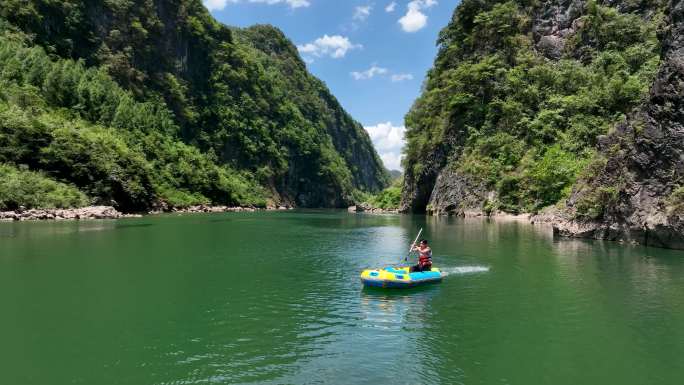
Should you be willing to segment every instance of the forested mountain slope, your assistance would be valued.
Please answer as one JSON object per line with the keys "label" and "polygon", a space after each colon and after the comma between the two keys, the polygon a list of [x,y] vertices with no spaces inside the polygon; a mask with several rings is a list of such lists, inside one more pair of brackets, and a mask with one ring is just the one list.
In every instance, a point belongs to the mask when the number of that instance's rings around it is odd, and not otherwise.
{"label": "forested mountain slope", "polygon": [[[402,207],[406,211],[458,214],[487,213],[497,210],[514,213],[533,212],[553,205],[574,223],[595,223],[621,230],[586,233],[599,238],[623,239],[629,226],[645,226],[625,219],[631,215],[624,202],[631,201],[631,208],[640,206],[637,190],[650,197],[651,214],[674,215],[677,206],[681,212],[682,159],[680,130],[682,119],[676,112],[682,97],[676,65],[661,62],[681,63],[681,49],[672,49],[671,41],[679,42],[679,3],[662,0],[624,1],[589,1],[579,0],[521,1],[463,0],[456,10],[450,24],[440,33],[438,55],[428,76],[423,93],[406,117],[407,141]],[[638,146],[622,144],[629,135],[636,132]],[[657,178],[656,187],[639,189]],[[639,113],[644,110],[658,109],[659,113]],[[632,184],[622,181],[626,172]]]}
{"label": "forested mountain slope", "polygon": [[[336,207],[349,203],[355,190],[376,192],[388,183],[388,176],[363,128],[344,111],[322,82],[308,73],[295,48],[278,29],[268,26],[257,26],[243,30],[230,28],[216,22],[198,0],[157,1],[147,0],[56,1],[38,0],[0,0],[0,163],[14,174],[46,179],[47,185],[58,185],[64,191],[78,190],[91,201],[111,204],[129,212],[167,205],[178,206],[197,203],[265,204],[267,200],[298,205]],[[0,197],[0,204],[9,207],[22,202]]]}

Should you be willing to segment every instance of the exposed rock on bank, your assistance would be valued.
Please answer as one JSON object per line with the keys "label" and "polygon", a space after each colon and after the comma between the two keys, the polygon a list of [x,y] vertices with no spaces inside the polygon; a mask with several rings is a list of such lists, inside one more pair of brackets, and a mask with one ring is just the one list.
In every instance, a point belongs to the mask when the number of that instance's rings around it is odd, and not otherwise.
{"label": "exposed rock on bank", "polygon": [[471,175],[464,174],[448,167],[440,171],[426,208],[426,214],[440,216],[455,216],[467,218],[491,218],[499,220],[511,220],[524,221],[532,223],[551,223],[557,220],[561,213],[556,207],[548,207],[537,213],[526,213],[514,214],[496,209],[493,203],[498,200],[497,192],[493,190],[481,179]]}
{"label": "exposed rock on bank", "polygon": [[220,206],[200,205],[196,205],[183,208],[173,208],[168,212],[179,213],[211,213],[234,212],[251,212],[256,211],[256,208],[250,207],[238,207]]}
{"label": "exposed rock on bank", "polygon": [[[264,209],[253,207],[244,207],[236,206],[238,207],[224,206],[200,205],[196,205],[183,208],[173,208],[166,211],[176,213],[212,213],[235,212],[252,212]],[[284,206],[267,206],[265,210],[269,211],[280,210],[291,210],[294,208],[290,206]]]}
{"label": "exposed rock on bank", "polygon": [[[125,214],[120,212],[113,207],[109,206],[91,206],[87,207],[70,209],[36,209],[9,211],[0,212],[0,221],[52,220],[75,220],[108,219],[133,218],[142,217],[142,214]],[[261,209],[253,207],[239,207],[221,206],[197,205],[184,208],[174,208],[149,212],[148,214],[161,214],[166,212],[177,213],[214,213],[237,212],[253,212]],[[289,206],[268,206],[266,210],[290,210],[294,208]]]}
{"label": "exposed rock on bank", "polygon": [[481,180],[468,175],[464,175],[448,167],[441,171],[436,181],[435,186],[430,196],[426,210],[427,214],[438,215],[452,215],[468,217],[488,215],[487,202],[495,201],[495,192],[488,190],[485,183]]}
{"label": "exposed rock on bank", "polygon": [[447,211],[443,205],[430,209],[427,214],[438,216],[455,216],[465,218],[473,218],[492,219],[502,221],[518,221],[527,222],[531,224],[551,224],[559,220],[560,211],[554,207],[548,207],[537,213],[522,213],[516,214],[498,210],[487,211],[482,208],[483,202],[479,205],[467,206],[461,206],[459,201],[455,201],[458,209],[451,209]]}
{"label": "exposed rock on bank", "polygon": [[73,209],[39,209],[21,210],[0,212],[0,220],[5,221],[43,220],[77,220],[100,219],[115,219],[127,217],[135,217],[141,215],[129,214],[124,214],[118,211],[114,208],[110,206],[90,206],[86,207]]}
{"label": "exposed rock on bank", "polygon": [[367,203],[362,203],[357,205],[348,207],[348,212],[359,213],[383,214],[395,214],[399,213],[399,209],[386,209],[374,207]]}

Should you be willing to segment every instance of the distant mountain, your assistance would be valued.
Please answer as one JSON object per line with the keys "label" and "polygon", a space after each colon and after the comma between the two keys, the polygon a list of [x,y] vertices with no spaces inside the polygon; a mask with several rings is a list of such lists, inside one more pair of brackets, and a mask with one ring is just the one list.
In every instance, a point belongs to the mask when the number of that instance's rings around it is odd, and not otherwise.
{"label": "distant mountain", "polygon": [[[362,126],[346,113],[322,82],[308,73],[294,45],[276,28],[262,25],[240,30],[217,23],[198,0],[148,1],[0,0],[0,85],[0,162],[15,169],[23,167],[40,172],[41,177],[76,188],[94,202],[112,204],[125,211],[147,210],[157,207],[207,203],[264,205],[269,202],[312,207],[342,207],[352,202],[355,191],[377,192],[389,183],[389,177]],[[0,205],[35,204],[26,199],[0,196]],[[15,171],[12,175],[35,175]]]}
{"label": "distant mountain", "polygon": [[394,180],[402,177],[403,174],[402,171],[396,170],[389,170],[389,174],[391,179]]}

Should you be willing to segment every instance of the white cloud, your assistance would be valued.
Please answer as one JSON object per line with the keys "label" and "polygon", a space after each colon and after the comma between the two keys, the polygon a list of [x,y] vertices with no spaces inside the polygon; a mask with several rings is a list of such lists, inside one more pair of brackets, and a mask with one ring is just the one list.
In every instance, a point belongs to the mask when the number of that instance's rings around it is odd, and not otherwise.
{"label": "white cloud", "polygon": [[389,153],[385,153],[379,154],[381,159],[388,170],[397,170],[401,171],[402,169],[401,163],[402,157],[401,153]]}
{"label": "white cloud", "polygon": [[373,65],[368,70],[360,72],[355,71],[350,73],[352,77],[356,80],[365,80],[370,79],[378,75],[384,75],[389,71],[385,68],[380,67]]}
{"label": "white cloud", "polygon": [[400,23],[403,30],[410,33],[415,32],[425,27],[427,23],[427,16],[420,11],[419,10],[409,9],[406,15],[400,18],[398,22]]}
{"label": "white cloud", "polygon": [[203,0],[203,3],[206,8],[211,11],[214,10],[220,10],[224,9],[228,1],[229,0]]}
{"label": "white cloud", "polygon": [[388,13],[390,13],[394,12],[395,9],[397,4],[396,1],[393,1],[385,7],[385,11]]}
{"label": "white cloud", "polygon": [[413,6],[424,8],[429,8],[438,4],[437,0],[413,0],[415,1],[411,1],[408,5],[409,7],[413,5],[410,3],[415,3]]}
{"label": "white cloud", "polygon": [[[293,8],[307,7],[311,5],[310,1],[306,0],[247,0],[248,2],[253,3],[265,3],[269,5],[284,3]],[[229,1],[236,2],[240,0],[231,0]]]}
{"label": "white cloud", "polygon": [[296,46],[301,54],[306,54],[318,57],[329,56],[333,58],[343,58],[349,50],[358,49],[362,48],[362,45],[358,44],[354,44],[346,37],[338,35],[328,36],[327,34],[310,43]]}
{"label": "white cloud", "polygon": [[292,8],[308,7],[312,4],[309,1],[305,0],[286,0],[287,4]]}
{"label": "white cloud", "polygon": [[428,18],[422,11],[438,4],[436,0],[413,0],[407,4],[407,13],[402,17],[398,21],[404,31],[410,33],[418,31],[426,26]]}
{"label": "white cloud", "polygon": [[405,144],[404,134],[405,130],[405,126],[393,126],[390,121],[385,123],[380,123],[374,126],[368,126],[364,127],[368,133],[377,151],[386,167],[391,170],[401,170],[401,151]]}
{"label": "white cloud", "polygon": [[[349,74],[356,80],[366,80],[371,79],[377,76],[388,75],[392,72],[386,68],[381,67],[374,63],[370,68],[364,71],[354,71]],[[409,73],[392,73],[389,79],[393,82],[401,82],[414,79],[413,75]]]}
{"label": "white cloud", "polygon": [[412,74],[407,73],[405,74],[393,74],[391,77],[391,81],[394,82],[400,82],[408,80],[413,80],[413,78],[414,78]]}
{"label": "white cloud", "polygon": [[245,1],[251,3],[264,3],[269,5],[285,3],[291,8],[309,7],[311,4],[309,0],[203,0],[204,5],[210,10],[220,10],[224,9],[227,3],[237,3]]}
{"label": "white cloud", "polygon": [[357,21],[365,21],[370,15],[372,9],[372,5],[367,5],[365,6],[359,6],[355,7],[354,16],[353,14],[353,19]]}

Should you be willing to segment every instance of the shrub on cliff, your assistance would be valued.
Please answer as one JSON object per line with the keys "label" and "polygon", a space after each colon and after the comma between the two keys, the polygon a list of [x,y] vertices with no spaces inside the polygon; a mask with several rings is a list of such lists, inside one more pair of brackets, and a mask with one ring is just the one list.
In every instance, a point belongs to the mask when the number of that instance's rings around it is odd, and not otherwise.
{"label": "shrub on cliff", "polygon": [[668,214],[675,215],[684,216],[684,186],[681,186],[672,192],[666,201],[667,209]]}

